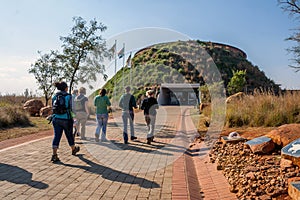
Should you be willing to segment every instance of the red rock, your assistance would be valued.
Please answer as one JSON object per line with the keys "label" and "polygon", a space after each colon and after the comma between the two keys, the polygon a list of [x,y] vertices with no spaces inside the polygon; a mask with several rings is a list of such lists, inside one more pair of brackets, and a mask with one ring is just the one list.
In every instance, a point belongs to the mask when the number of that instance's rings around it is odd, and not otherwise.
{"label": "red rock", "polygon": [[300,147],[300,139],[297,139],[282,148],[281,151],[281,157],[286,159],[291,160],[294,165],[298,165],[300,168],[300,151],[299,153]]}
{"label": "red rock", "polygon": [[291,198],[297,200],[295,199],[299,200],[300,198],[300,189],[299,191],[300,182],[298,181],[296,182],[290,182],[288,186],[288,193]]}
{"label": "red rock", "polygon": [[47,106],[42,108],[41,107],[39,115],[42,117],[46,117],[52,114],[52,107],[51,106]]}
{"label": "red rock", "polygon": [[246,168],[245,166],[245,171],[248,172],[255,172],[259,170],[260,169],[254,166],[247,166]]}
{"label": "red rock", "polygon": [[287,181],[289,185],[291,182],[296,182],[300,181],[300,177],[291,177],[293,178],[289,178]]}
{"label": "red rock", "polygon": [[246,175],[247,178],[251,180],[256,180],[256,178],[253,172],[248,172]]}
{"label": "red rock", "polygon": [[30,113],[31,116],[35,116],[39,115],[40,109],[45,106],[44,105],[41,100],[34,99],[30,99],[32,100],[28,100],[23,106],[23,109]]}
{"label": "red rock", "polygon": [[287,124],[279,127],[274,130],[273,130],[266,134],[267,137],[271,138],[274,143],[283,147],[287,145],[293,141],[299,138],[300,138],[300,124]]}
{"label": "red rock", "polygon": [[291,160],[283,158],[281,158],[280,163],[280,167],[283,171],[284,170],[287,168],[289,168],[293,166],[293,162]]}
{"label": "red rock", "polygon": [[240,100],[246,95],[242,92],[239,92],[230,96],[226,99],[226,103],[230,103],[238,100]]}
{"label": "red rock", "polygon": [[255,138],[251,140],[246,142],[245,144],[248,145],[253,153],[261,153],[266,154],[271,152],[275,149],[275,145],[271,138],[264,136],[260,136],[262,137]]}

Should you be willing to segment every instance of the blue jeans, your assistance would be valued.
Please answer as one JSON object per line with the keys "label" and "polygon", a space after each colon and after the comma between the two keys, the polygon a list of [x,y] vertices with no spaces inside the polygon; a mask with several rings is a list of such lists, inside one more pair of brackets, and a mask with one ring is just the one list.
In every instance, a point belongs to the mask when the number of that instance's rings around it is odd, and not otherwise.
{"label": "blue jeans", "polygon": [[128,136],[127,132],[128,120],[130,125],[130,130],[131,136],[134,136],[134,127],[133,123],[134,119],[134,112],[132,111],[122,111],[123,128],[123,135],[124,141],[128,141]]}
{"label": "blue jeans", "polygon": [[58,148],[62,136],[63,130],[65,134],[69,145],[70,146],[71,146],[75,145],[73,133],[73,120],[61,119],[55,118],[54,116],[52,123],[53,123],[54,133],[54,137],[52,143],[52,148]]}
{"label": "blue jeans", "polygon": [[95,134],[99,136],[100,134],[100,130],[102,129],[101,139],[106,139],[106,131],[108,119],[108,114],[97,114],[96,117],[97,123],[98,123]]}

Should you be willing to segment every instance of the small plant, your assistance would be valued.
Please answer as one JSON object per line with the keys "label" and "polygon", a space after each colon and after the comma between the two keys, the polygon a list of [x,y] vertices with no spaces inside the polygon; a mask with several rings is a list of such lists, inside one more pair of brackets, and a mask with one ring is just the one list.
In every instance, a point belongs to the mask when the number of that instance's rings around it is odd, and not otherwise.
{"label": "small plant", "polygon": [[238,92],[242,92],[243,91],[246,84],[246,71],[244,70],[240,70],[236,71],[233,71],[233,75],[228,84],[227,88],[228,92],[230,95],[234,94]]}

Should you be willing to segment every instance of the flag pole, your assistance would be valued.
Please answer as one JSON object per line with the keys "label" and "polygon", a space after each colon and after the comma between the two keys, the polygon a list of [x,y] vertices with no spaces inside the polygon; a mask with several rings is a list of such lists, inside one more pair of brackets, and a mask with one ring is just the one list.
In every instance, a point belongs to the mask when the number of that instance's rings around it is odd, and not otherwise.
{"label": "flag pole", "polygon": [[125,88],[124,81],[124,74],[125,60],[125,43],[123,43],[123,48],[124,52],[123,53],[123,64],[122,71],[122,75],[123,89]]}
{"label": "flag pole", "polygon": [[131,68],[131,56],[132,52],[130,52],[130,56],[129,60],[128,64],[129,62],[128,66],[128,68],[130,64],[130,69],[129,67],[130,73],[130,86],[131,84],[132,75]]}
{"label": "flag pole", "polygon": [[116,85],[117,81],[116,83],[117,78],[116,80],[117,76],[116,77],[117,69],[117,47],[116,49],[117,45],[117,40],[115,40],[114,48],[114,52],[115,66],[115,73],[114,77],[115,75],[114,82],[114,96],[115,102],[117,102],[116,95],[117,95],[117,91],[116,91],[117,89]]}

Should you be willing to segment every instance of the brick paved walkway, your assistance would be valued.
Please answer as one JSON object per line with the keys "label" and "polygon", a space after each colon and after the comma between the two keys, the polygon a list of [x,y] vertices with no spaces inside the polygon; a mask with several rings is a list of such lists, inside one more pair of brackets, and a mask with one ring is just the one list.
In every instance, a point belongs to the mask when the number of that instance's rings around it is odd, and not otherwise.
{"label": "brick paved walkway", "polygon": [[[217,183],[210,183],[210,187],[206,189],[207,183],[198,176],[206,177],[208,171],[210,171],[208,179],[218,172],[197,156],[192,152],[198,152],[201,146],[194,145],[195,151],[189,150],[193,153],[185,153],[196,133],[189,117],[189,113],[186,107],[181,110],[177,107],[161,107],[157,119],[155,142],[150,145],[146,144],[146,129],[142,113],[137,113],[135,119],[136,134],[139,140],[129,141],[128,145],[123,144],[121,123],[118,115],[114,115],[114,121],[110,120],[107,135],[109,142],[96,143],[94,139],[95,122],[89,122],[87,129],[87,140],[82,141],[76,137],[76,142],[81,146],[81,150],[77,156],[72,156],[64,136],[61,142],[59,153],[60,163],[54,164],[49,161],[52,153],[51,146],[52,137],[47,137],[13,147],[0,150],[1,155],[0,162],[0,199],[131,199],[223,199],[219,196],[210,195],[213,187],[216,191],[227,192],[225,200],[229,194],[225,178],[220,174]],[[222,186],[218,185],[220,180],[225,180]]]}

